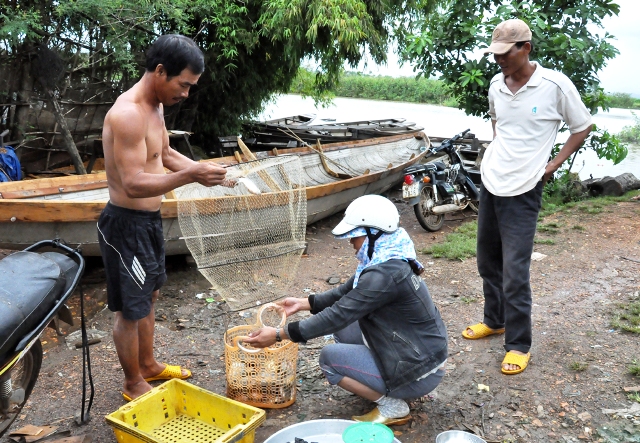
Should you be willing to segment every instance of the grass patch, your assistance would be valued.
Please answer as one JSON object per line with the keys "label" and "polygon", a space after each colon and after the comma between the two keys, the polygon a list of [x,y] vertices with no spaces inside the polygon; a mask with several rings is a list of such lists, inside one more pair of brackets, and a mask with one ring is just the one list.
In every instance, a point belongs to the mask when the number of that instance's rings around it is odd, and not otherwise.
{"label": "grass patch", "polygon": [[640,334],[640,302],[635,302],[624,305],[620,305],[620,312],[616,313],[611,323],[612,327],[627,332],[638,334]]}
{"label": "grass patch", "polygon": [[629,400],[634,401],[640,403],[640,393],[636,392],[634,393],[632,393],[627,396]]}
{"label": "grass patch", "polygon": [[543,244],[552,245],[556,244],[555,240],[551,239],[543,238],[534,238],[534,243],[537,244]]}
{"label": "grass patch", "polygon": [[569,366],[569,367],[571,370],[580,372],[586,370],[588,367],[588,363],[580,362],[575,361],[577,362],[572,362]]}
{"label": "grass patch", "polygon": [[556,196],[548,194],[545,187],[545,192],[543,195],[543,201],[542,208],[539,215],[539,220],[544,220],[545,217],[562,212],[566,212],[574,209],[586,214],[594,214],[601,213],[608,206],[620,202],[627,202],[633,197],[640,195],[640,190],[635,190],[629,191],[623,195],[618,197],[614,196],[586,197],[579,201],[574,201],[564,202]]}
{"label": "grass patch", "polygon": [[552,235],[558,234],[560,225],[557,223],[553,223],[543,224],[539,223],[537,226],[537,231],[539,232],[543,232]]}
{"label": "grass patch", "polygon": [[564,211],[567,209],[562,205],[558,205],[551,203],[547,203],[543,202],[541,211],[540,211],[538,219],[539,221],[542,220],[546,217],[555,214],[555,213]]}
{"label": "grass patch", "polygon": [[446,236],[444,242],[431,246],[421,251],[426,254],[430,254],[436,258],[446,258],[452,260],[462,260],[476,256],[477,228],[477,221],[473,221],[462,225]]}
{"label": "grass patch", "polygon": [[460,300],[464,303],[468,305],[469,304],[477,302],[477,299],[473,297],[468,297],[464,296],[466,297],[461,297]]}
{"label": "grass patch", "polygon": [[577,209],[582,212],[589,214],[597,214],[603,212],[603,207],[601,204],[593,203],[591,204],[584,204],[577,206]]}
{"label": "grass patch", "polygon": [[571,228],[574,230],[579,231],[584,231],[587,229],[584,226],[580,225],[575,225]]}
{"label": "grass patch", "polygon": [[628,368],[628,370],[629,374],[633,376],[640,377],[640,361],[636,360],[633,360],[631,365]]}

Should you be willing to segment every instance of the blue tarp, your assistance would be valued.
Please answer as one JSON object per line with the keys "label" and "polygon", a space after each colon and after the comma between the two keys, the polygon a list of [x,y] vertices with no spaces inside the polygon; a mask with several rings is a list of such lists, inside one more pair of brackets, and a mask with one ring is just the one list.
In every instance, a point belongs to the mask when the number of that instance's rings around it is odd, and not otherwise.
{"label": "blue tarp", "polygon": [[20,162],[14,150],[11,146],[5,146],[0,148],[0,182],[4,182],[22,180]]}

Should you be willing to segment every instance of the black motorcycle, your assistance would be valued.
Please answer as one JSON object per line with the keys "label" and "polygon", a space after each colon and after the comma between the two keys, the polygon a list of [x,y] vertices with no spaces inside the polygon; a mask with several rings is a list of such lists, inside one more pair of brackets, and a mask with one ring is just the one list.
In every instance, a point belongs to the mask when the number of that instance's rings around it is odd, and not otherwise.
{"label": "black motorcycle", "polygon": [[449,164],[439,161],[413,165],[404,169],[403,197],[414,209],[417,218],[421,226],[427,231],[438,231],[443,226],[445,213],[463,210],[468,207],[478,213],[479,190],[466,169],[460,156],[455,146],[456,141],[465,138],[470,129],[468,129],[443,142],[438,146],[430,150],[433,155],[444,153],[448,156]]}
{"label": "black motorcycle", "polygon": [[[85,262],[80,252],[54,240],[47,240],[36,243],[22,251],[11,254],[0,261],[0,438],[19,414],[30,395],[38,377],[43,357],[43,349],[39,338],[47,326],[51,324],[59,331],[58,319],[72,324],[72,315],[65,303],[74,291],[79,282],[85,267]],[[86,345],[86,334],[83,328],[83,345]]]}

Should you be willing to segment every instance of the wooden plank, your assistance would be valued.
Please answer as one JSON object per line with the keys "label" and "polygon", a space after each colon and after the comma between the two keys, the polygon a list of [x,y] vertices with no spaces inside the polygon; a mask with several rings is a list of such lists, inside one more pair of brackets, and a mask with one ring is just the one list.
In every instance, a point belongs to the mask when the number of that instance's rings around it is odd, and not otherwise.
{"label": "wooden plank", "polygon": [[81,182],[67,185],[61,184],[57,186],[47,187],[31,187],[28,189],[10,191],[0,190],[0,198],[5,199],[17,199],[28,198],[58,194],[67,194],[82,191],[97,189],[102,189],[107,187],[106,177],[104,180],[85,182]]}
{"label": "wooden plank", "polygon": [[0,222],[58,222],[81,221],[97,221],[100,213],[106,204],[106,201],[98,202],[85,202],[48,201],[12,199],[0,201]]}
{"label": "wooden plank", "polygon": [[6,191],[17,191],[30,190],[44,188],[56,188],[61,186],[66,187],[75,185],[102,181],[106,180],[106,172],[100,172],[100,173],[81,175],[76,175],[60,177],[51,177],[28,180],[0,183],[0,193],[4,193]]}
{"label": "wooden plank", "polygon": [[83,191],[67,194],[58,194],[50,195],[39,197],[35,197],[30,200],[45,200],[50,201],[54,200],[63,201],[105,201],[109,200],[109,191],[106,187],[101,189],[98,189]]}

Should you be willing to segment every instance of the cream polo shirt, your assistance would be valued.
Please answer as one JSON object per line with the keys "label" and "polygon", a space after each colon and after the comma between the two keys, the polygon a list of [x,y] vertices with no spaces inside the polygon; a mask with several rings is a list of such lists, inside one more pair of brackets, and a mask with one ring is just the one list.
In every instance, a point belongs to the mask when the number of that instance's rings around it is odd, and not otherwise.
{"label": "cream polo shirt", "polygon": [[491,81],[489,92],[489,114],[495,122],[496,136],[487,149],[481,164],[482,185],[494,195],[508,197],[522,194],[534,188],[543,175],[562,120],[566,123],[572,134],[582,131],[591,125],[591,115],[582,101],[576,88],[568,77],[561,73],[541,67],[536,61],[536,68],[534,73],[526,84],[513,95],[505,83],[503,73],[497,74]]}

